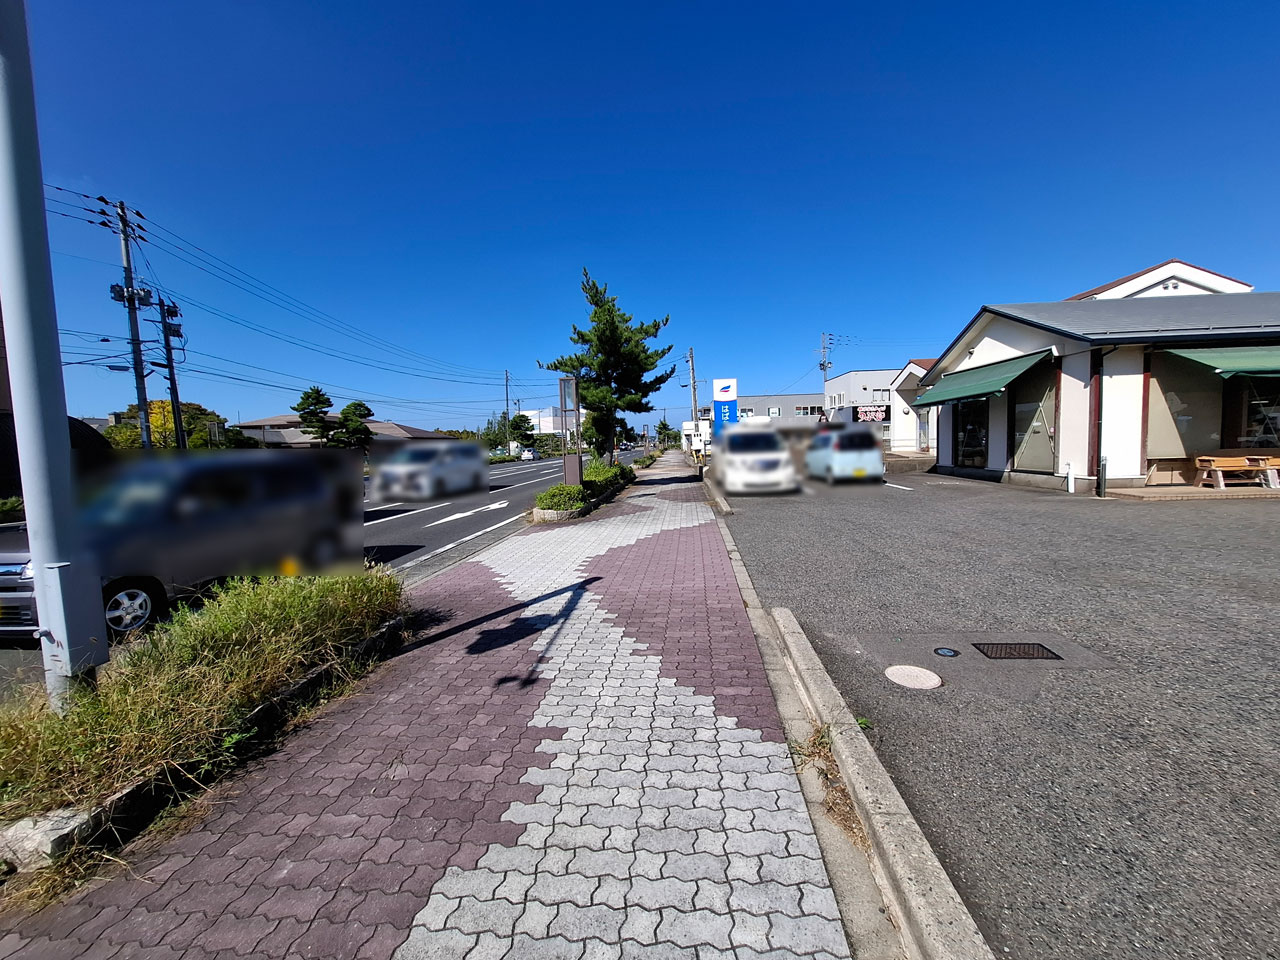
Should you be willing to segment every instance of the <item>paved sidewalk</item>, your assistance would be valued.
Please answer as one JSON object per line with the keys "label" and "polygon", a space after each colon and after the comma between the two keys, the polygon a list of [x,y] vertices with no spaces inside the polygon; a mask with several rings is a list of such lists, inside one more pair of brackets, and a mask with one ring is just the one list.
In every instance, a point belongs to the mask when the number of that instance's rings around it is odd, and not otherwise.
{"label": "paved sidewalk", "polygon": [[275,754],[211,795],[211,815],[134,866],[132,874],[96,884],[0,938],[0,959],[189,957],[536,958],[848,958],[848,948],[759,654],[723,542],[700,483],[670,454],[621,500],[578,522],[528,529],[417,587],[412,598],[445,618],[420,645],[380,667],[351,697],[330,706]]}

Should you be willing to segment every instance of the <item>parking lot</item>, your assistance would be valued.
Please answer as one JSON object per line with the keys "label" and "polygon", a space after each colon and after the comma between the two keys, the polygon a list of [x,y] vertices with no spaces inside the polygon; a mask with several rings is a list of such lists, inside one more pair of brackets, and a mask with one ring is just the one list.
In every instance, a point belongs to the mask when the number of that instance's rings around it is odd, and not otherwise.
{"label": "parking lot", "polygon": [[[735,498],[727,521],[764,603],[792,608],[854,712],[872,721],[871,739],[998,956],[1015,958],[1274,957],[1280,926],[1272,905],[1278,887],[1280,735],[1276,697],[1280,502],[1140,503],[1063,495],[924,474],[903,474],[884,485],[830,487],[809,481],[801,495]],[[988,660],[971,643],[1040,642],[1061,660]],[[887,681],[882,672],[893,663],[929,667],[945,679],[938,691],[910,690]],[[960,651],[952,660],[933,653],[940,646]]]}

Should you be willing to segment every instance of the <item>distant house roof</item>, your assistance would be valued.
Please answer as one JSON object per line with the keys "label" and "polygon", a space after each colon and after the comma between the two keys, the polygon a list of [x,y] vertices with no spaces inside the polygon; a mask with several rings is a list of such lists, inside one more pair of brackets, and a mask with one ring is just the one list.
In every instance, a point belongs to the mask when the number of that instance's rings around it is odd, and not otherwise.
{"label": "distant house roof", "polygon": [[978,316],[987,312],[1033,325],[1077,339],[1095,342],[1127,342],[1211,337],[1215,338],[1270,337],[1280,335],[1280,291],[1192,296],[1084,300],[1078,299],[1041,303],[1018,303],[985,306]]}
{"label": "distant house roof", "polygon": [[1148,274],[1169,266],[1176,264],[1192,268],[1247,287],[1251,286],[1243,281],[1175,258],[1171,258],[1163,262],[1082,292],[1065,299],[1070,300],[1087,300]]}
{"label": "distant house roof", "polygon": [[[289,436],[281,441],[291,443],[306,439],[308,435],[300,433],[302,424],[299,416],[295,413],[287,413],[243,422],[232,425],[239,428],[250,428],[256,432],[261,429],[268,431],[278,431]],[[364,421],[375,435],[395,440],[416,439],[449,439],[447,434],[390,421],[369,419]],[[325,419],[332,424],[336,424],[339,416],[329,413]]]}
{"label": "distant house roof", "polygon": [[909,364],[913,364],[922,367],[926,372],[937,362],[937,358],[931,358],[929,359],[912,359],[908,361]]}

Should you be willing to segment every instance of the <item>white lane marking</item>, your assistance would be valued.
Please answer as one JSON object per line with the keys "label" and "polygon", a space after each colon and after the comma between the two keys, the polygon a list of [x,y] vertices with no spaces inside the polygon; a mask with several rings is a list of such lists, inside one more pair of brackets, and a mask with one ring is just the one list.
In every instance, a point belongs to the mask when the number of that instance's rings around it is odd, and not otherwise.
{"label": "white lane marking", "polygon": [[884,486],[885,486],[907,491],[912,491],[914,488],[907,487],[885,481]]}
{"label": "white lane marking", "polygon": [[442,553],[455,548],[460,545],[515,521],[523,518],[523,513],[519,513],[484,529],[439,548],[426,555],[416,558],[393,569],[404,570],[430,559]]}
{"label": "white lane marking", "polygon": [[411,516],[449,505],[452,502],[443,502],[404,513],[365,522],[364,526],[370,525]]}
{"label": "white lane marking", "polygon": [[471,510],[457,513],[432,522],[425,527],[438,525],[477,514],[477,513],[504,508],[509,506],[509,502],[504,500],[480,506]]}
{"label": "white lane marking", "polygon": [[501,488],[504,492],[513,488],[531,483],[544,482],[546,475],[543,475],[528,481],[524,481],[520,483],[505,485]]}
{"label": "white lane marking", "polygon": [[403,502],[394,502],[392,503],[379,503],[369,509],[373,510],[377,510],[390,508],[392,507],[404,505]]}
{"label": "white lane marking", "polygon": [[800,488],[803,494],[810,495],[814,495],[814,490],[810,487],[806,485],[802,484]]}

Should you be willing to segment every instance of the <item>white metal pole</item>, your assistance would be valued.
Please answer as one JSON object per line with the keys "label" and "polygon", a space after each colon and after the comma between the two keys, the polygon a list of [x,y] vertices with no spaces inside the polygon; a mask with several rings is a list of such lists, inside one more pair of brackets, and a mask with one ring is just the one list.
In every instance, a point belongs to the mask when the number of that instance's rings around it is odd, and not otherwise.
{"label": "white metal pole", "polygon": [[18,451],[46,681],[54,708],[62,710],[75,677],[91,682],[95,665],[107,662],[108,648],[99,577],[78,536],[68,429],[46,222],[32,76],[24,0],[0,0],[0,301]]}

